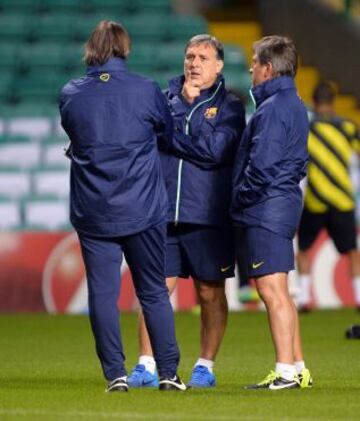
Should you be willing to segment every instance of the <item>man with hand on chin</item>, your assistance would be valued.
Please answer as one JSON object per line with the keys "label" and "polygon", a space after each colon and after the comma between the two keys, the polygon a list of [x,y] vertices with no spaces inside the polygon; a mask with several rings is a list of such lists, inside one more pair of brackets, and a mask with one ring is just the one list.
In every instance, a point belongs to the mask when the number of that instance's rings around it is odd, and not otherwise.
{"label": "man with hand on chin", "polygon": [[[201,309],[200,354],[192,372],[189,386],[203,388],[213,387],[216,383],[212,368],[225,331],[228,310],[225,292],[225,279],[234,276],[234,236],[229,211],[230,204],[232,171],[234,158],[245,124],[245,112],[240,100],[225,89],[225,82],[221,73],[224,63],[224,53],[222,44],[214,37],[206,34],[194,36],[185,46],[184,75],[172,79],[165,94],[173,117],[175,130],[170,147],[163,155],[163,171],[170,204],[168,215],[166,259],[167,284],[170,295],[174,290],[178,278],[193,278]],[[128,379],[130,387],[153,387],[157,385],[156,368],[151,346],[142,315],[140,313],[139,334],[140,355],[139,361]]]}

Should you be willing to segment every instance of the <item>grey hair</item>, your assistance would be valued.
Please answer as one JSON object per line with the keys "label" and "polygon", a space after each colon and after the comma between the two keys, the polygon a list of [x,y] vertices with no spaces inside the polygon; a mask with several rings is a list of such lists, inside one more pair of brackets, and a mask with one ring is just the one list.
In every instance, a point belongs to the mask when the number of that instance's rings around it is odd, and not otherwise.
{"label": "grey hair", "polygon": [[298,54],[294,42],[288,37],[276,35],[264,37],[253,44],[253,52],[256,54],[261,65],[271,63],[274,71],[275,76],[290,76],[295,77],[297,71],[298,61]]}
{"label": "grey hair", "polygon": [[200,34],[192,37],[188,42],[185,47],[185,54],[187,50],[191,45],[202,44],[207,44],[212,46],[215,50],[217,55],[217,59],[220,60],[224,61],[224,49],[222,43],[215,37],[208,34]]}

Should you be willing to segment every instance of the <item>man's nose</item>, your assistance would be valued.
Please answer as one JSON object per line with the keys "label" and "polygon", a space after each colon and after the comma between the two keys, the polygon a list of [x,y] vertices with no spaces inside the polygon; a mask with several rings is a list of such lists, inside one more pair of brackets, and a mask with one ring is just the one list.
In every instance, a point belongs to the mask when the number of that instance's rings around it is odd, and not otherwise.
{"label": "man's nose", "polygon": [[194,57],[193,62],[192,60],[192,65],[195,66],[199,65],[200,61],[200,58],[198,57]]}

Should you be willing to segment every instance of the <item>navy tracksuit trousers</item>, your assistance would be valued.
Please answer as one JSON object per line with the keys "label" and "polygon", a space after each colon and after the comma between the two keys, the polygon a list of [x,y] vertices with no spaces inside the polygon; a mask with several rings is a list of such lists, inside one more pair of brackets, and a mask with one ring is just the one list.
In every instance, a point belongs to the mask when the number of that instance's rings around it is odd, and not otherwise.
{"label": "navy tracksuit trousers", "polygon": [[121,283],[121,271],[120,273],[123,253],[131,271],[137,296],[141,304],[155,359],[160,377],[173,377],[176,373],[179,360],[179,351],[175,336],[174,317],[165,281],[165,256],[166,224],[161,224],[144,231],[133,235],[111,238],[91,237],[78,232],[86,270],[89,294],[89,310],[91,324],[96,344],[96,348],[103,370],[106,379],[110,381],[116,378],[127,375],[124,365],[125,358],[122,345],[117,304]]}

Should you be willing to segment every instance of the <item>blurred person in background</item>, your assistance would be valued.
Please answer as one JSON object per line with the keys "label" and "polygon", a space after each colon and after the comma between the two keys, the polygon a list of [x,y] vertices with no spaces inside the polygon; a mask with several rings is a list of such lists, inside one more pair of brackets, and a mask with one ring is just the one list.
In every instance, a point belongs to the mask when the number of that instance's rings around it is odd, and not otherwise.
{"label": "blurred person in background", "polygon": [[306,109],[297,93],[294,81],[297,69],[297,53],[294,43],[288,38],[274,35],[265,37],[254,43],[251,69],[252,85],[251,93],[255,103],[256,110],[246,127],[235,161],[233,179],[232,215],[235,225],[239,227],[236,235],[244,242],[247,256],[248,275],[255,280],[257,290],[267,309],[269,324],[275,349],[276,360],[275,369],[261,382],[247,386],[248,389],[265,389],[278,390],[312,386],[312,379],[309,371],[305,366],[302,350],[298,314],[288,289],[288,272],[294,269],[294,259],[293,240],[300,218],[302,206],[302,195],[299,183],[304,176],[308,157],[307,150],[308,122]]}
{"label": "blurred person in background", "polygon": [[352,280],[354,289],[356,305],[360,311],[360,256],[357,247],[357,232],[355,210],[355,194],[349,168],[354,150],[360,156],[360,141],[359,132],[355,124],[335,115],[334,108],[336,93],[332,85],[327,82],[321,82],[315,88],[313,94],[314,113],[311,119],[308,146],[310,158],[304,204],[298,236],[298,246],[299,250],[297,258],[299,277],[299,293],[297,298],[300,311],[306,312],[311,310],[311,283],[309,251],[322,229],[326,229],[338,252],[349,257]]}
{"label": "blurred person in background", "polygon": [[[188,386],[202,388],[214,387],[216,383],[213,367],[226,327],[228,310],[225,292],[225,279],[234,276],[234,236],[229,211],[231,195],[231,178],[234,158],[245,124],[245,115],[244,108],[240,100],[226,90],[224,78],[221,73],[224,65],[224,53],[222,44],[215,38],[206,34],[192,37],[185,47],[184,74],[171,80],[165,95],[171,110],[174,122],[174,133],[170,152],[164,156],[164,173],[170,204],[168,219],[166,263],[167,283],[170,295],[174,290],[178,277],[187,278],[191,276],[194,280],[197,295],[201,310],[200,357],[195,363]],[[141,313],[139,328],[140,355],[138,363],[129,377],[129,385],[135,387],[157,386],[156,368],[151,346]]]}
{"label": "blurred person in background", "polygon": [[130,39],[123,25],[110,21],[101,21],[91,35],[85,46],[85,62],[88,66],[86,76],[69,82],[62,90],[60,100],[60,110],[62,124],[71,141],[67,154],[71,161],[70,219],[78,234],[87,275],[90,320],[96,344],[96,350],[108,385],[106,391],[127,391],[128,387],[124,362],[125,358],[121,339],[117,304],[121,281],[121,265],[123,252],[131,271],[137,296],[141,304],[160,376],[160,390],[185,390],[186,386],[181,382],[176,373],[179,360],[179,352],[175,336],[173,314],[165,281],[165,253],[166,217],[168,205],[157,145],[171,139],[173,126],[168,106],[160,89],[155,82],[126,71],[126,59],[130,51]]}

